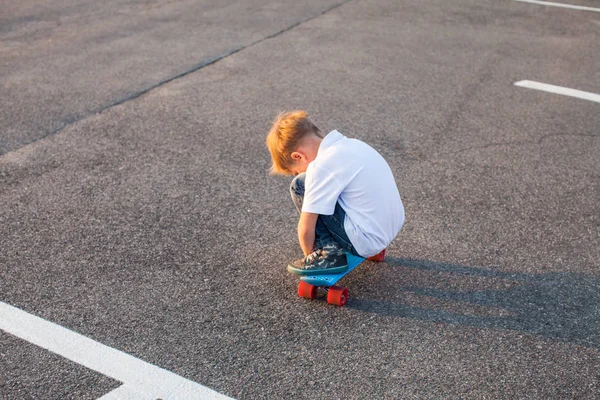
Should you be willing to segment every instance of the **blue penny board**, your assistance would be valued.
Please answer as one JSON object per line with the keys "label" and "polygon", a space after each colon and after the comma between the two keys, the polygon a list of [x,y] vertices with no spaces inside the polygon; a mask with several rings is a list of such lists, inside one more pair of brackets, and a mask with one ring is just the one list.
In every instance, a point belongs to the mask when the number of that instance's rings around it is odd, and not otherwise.
{"label": "blue penny board", "polygon": [[313,275],[301,276],[300,279],[314,286],[329,287],[334,285],[343,277],[354,269],[363,262],[365,258],[353,255],[347,252],[346,253],[348,265],[348,270],[342,273],[335,274]]}

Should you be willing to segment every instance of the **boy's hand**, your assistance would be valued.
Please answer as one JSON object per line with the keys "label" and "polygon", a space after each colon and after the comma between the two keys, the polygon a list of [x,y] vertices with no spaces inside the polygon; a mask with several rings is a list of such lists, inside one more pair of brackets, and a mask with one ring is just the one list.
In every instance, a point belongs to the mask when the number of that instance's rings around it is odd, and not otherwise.
{"label": "boy's hand", "polygon": [[298,236],[300,244],[305,256],[306,256],[312,252],[315,240],[315,230],[318,217],[318,214],[303,212],[302,211],[298,225]]}

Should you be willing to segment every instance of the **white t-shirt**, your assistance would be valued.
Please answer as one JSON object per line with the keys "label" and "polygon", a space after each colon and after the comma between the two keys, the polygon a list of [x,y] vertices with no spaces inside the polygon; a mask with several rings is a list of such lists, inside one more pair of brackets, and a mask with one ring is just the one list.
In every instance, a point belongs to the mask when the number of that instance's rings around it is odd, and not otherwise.
{"label": "white t-shirt", "polygon": [[302,211],[317,214],[332,215],[337,201],[346,213],[344,228],[351,242],[360,255],[367,257],[377,254],[387,247],[395,237],[404,223],[404,208],[390,167],[380,154],[370,146],[360,140],[347,138],[335,129],[322,140],[316,158],[307,167],[305,182],[305,190]]}

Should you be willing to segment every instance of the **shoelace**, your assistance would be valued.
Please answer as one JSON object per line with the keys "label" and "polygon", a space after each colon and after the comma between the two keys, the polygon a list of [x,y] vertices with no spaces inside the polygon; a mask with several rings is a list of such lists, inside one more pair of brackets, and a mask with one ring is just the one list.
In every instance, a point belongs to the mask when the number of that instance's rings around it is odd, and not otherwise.
{"label": "shoelace", "polygon": [[321,250],[316,250],[318,251],[315,251],[306,256],[305,261],[308,264],[312,264],[317,258],[321,256]]}

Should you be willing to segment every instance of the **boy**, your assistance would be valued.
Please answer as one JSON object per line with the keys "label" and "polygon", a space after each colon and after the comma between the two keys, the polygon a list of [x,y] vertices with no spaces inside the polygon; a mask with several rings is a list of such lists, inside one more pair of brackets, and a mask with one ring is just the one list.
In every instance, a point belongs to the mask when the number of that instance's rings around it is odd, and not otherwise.
{"label": "boy", "polygon": [[383,251],[395,237],[404,223],[404,208],[392,173],[387,163],[379,153],[360,140],[347,138],[335,130],[324,136],[303,111],[280,113],[265,139],[272,158],[271,173],[294,176],[290,190],[294,203],[300,214],[298,226],[298,238],[305,257],[288,265],[288,271],[300,275],[313,275],[345,272],[348,268],[345,251],[358,256],[371,257]]}

